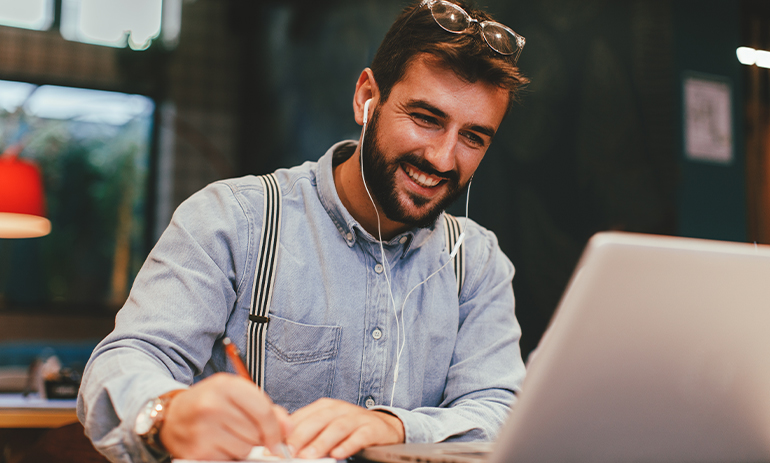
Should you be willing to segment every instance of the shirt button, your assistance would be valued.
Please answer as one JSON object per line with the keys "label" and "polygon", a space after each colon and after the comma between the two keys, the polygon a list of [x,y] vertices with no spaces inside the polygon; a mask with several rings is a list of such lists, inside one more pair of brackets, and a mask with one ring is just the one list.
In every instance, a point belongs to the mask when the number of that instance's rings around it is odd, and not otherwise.
{"label": "shirt button", "polygon": [[375,406],[375,401],[370,397],[366,399],[365,404],[366,408],[369,409],[370,409]]}
{"label": "shirt button", "polygon": [[407,242],[408,238],[407,236],[402,236],[404,237],[401,237],[399,241],[401,244],[405,244]]}
{"label": "shirt button", "polygon": [[353,237],[352,233],[348,232],[345,236],[347,241],[352,241]]}
{"label": "shirt button", "polygon": [[375,329],[372,333],[372,335],[375,340],[379,340],[382,336],[383,334],[381,330],[379,329]]}
{"label": "shirt button", "polygon": [[383,267],[380,263],[376,264],[374,268],[375,272],[379,274],[383,272]]}

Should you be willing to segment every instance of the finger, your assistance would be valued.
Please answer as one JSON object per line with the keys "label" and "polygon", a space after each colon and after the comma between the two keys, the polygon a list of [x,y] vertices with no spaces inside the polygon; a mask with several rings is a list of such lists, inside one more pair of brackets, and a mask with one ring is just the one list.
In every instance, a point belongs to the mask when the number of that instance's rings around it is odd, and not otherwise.
{"label": "finger", "polygon": [[261,445],[264,441],[261,430],[258,426],[255,425],[251,419],[241,414],[237,417],[242,419],[223,421],[221,424],[222,429],[231,435],[237,438],[241,441],[247,443],[252,446]]}
{"label": "finger", "polygon": [[254,446],[253,444],[248,443],[236,438],[232,434],[228,434],[219,439],[216,440],[213,447],[213,454],[207,454],[195,459],[218,460],[242,460],[246,458]]}
{"label": "finger", "polygon": [[243,380],[238,389],[243,389],[242,393],[230,394],[231,401],[237,407],[250,419],[252,424],[258,431],[260,438],[260,443],[269,448],[274,448],[278,443],[283,442],[285,435],[283,427],[275,410],[275,406],[267,395],[252,383],[242,378],[238,378]]}
{"label": "finger", "polygon": [[181,448],[192,445],[200,439],[206,439],[213,433],[218,433],[222,428],[222,424],[226,422],[234,423],[238,427],[251,426],[246,418],[215,390],[210,390],[209,384],[201,382],[199,387],[194,386],[188,390],[177,395],[169,405],[165,423],[161,431],[161,439],[168,448]]}
{"label": "finger", "polygon": [[[291,416],[294,427],[292,432],[287,439],[287,443],[292,447],[297,450],[298,455],[309,455],[318,453],[315,449],[305,449],[324,429],[333,419],[344,414],[345,408],[339,404],[323,403],[329,401],[318,401],[297,411]],[[307,456],[306,458],[316,458]]]}
{"label": "finger", "polygon": [[[175,443],[179,443],[173,447],[178,450],[187,447],[197,448],[218,447],[223,444],[225,449],[231,449],[236,452],[240,452],[240,448],[249,449],[261,442],[261,436],[258,429],[248,419],[237,413],[223,413],[223,415],[210,418],[205,426],[198,424],[191,428],[185,428],[168,431],[177,434],[170,437]],[[167,435],[162,438],[165,445],[171,450],[170,442],[166,439]],[[200,449],[196,449],[196,455],[200,455]],[[184,455],[176,451],[175,455]]]}
{"label": "finger", "polygon": [[206,435],[201,438],[189,440],[187,445],[169,450],[173,457],[194,460],[229,460],[235,458],[244,458],[254,445],[245,442],[224,429],[224,428],[217,427],[210,430]]}
{"label": "finger", "polygon": [[271,453],[282,458],[292,458],[294,454],[294,451],[284,443],[287,436],[290,434],[293,427],[288,413],[285,408],[278,405],[273,405],[272,408],[282,432],[282,438],[280,443],[274,446],[267,447]]}
{"label": "finger", "polygon": [[359,415],[361,419],[358,426],[355,427],[350,434],[337,445],[329,451],[329,455],[334,458],[341,460],[346,459],[364,448],[374,445],[392,444],[404,442],[404,438],[402,424],[399,418],[389,414],[376,411],[372,412],[366,410],[363,415]]}
{"label": "finger", "polygon": [[277,449],[277,445],[283,443],[285,439],[283,429],[272,407],[261,411],[257,417],[259,421],[258,424],[262,439],[262,444],[270,449]]}
{"label": "finger", "polygon": [[251,409],[266,410],[274,417],[272,401],[250,381],[228,374],[217,374],[205,379],[174,398],[170,404],[166,422],[161,431],[161,439],[164,444],[174,455],[187,456],[214,456],[232,458],[240,458],[246,455],[254,445],[259,445],[265,441],[259,415]]}
{"label": "finger", "polygon": [[364,411],[360,416],[359,426],[356,426],[350,434],[337,445],[329,451],[329,455],[334,458],[339,460],[346,459],[364,448],[375,445],[402,443],[404,439],[403,424],[398,417],[390,414],[378,411]]}
{"label": "finger", "polygon": [[328,455],[331,450],[338,446],[345,440],[360,426],[365,423],[361,415],[343,415],[335,418],[328,422],[312,441],[307,444],[298,455],[302,458],[319,458]]}
{"label": "finger", "polygon": [[295,425],[318,413],[331,409],[340,405],[333,399],[323,398],[313,402],[310,404],[297,410],[290,415]]}
{"label": "finger", "polygon": [[282,430],[284,438],[285,440],[293,431],[294,425],[288,412],[286,409],[278,405],[273,405],[273,409]]}
{"label": "finger", "polygon": [[216,425],[242,441],[250,445],[259,445],[262,441],[262,432],[260,427],[244,403],[259,402],[259,397],[253,397],[253,390],[250,385],[245,391],[238,391],[236,387],[228,390],[231,392],[225,395],[225,400],[213,405],[216,409],[211,413],[207,421],[212,425]]}
{"label": "finger", "polygon": [[390,442],[381,442],[376,432],[373,432],[373,427],[368,426],[361,426],[356,429],[329,451],[329,456],[338,460],[344,460],[355,454],[361,450],[370,446]]}

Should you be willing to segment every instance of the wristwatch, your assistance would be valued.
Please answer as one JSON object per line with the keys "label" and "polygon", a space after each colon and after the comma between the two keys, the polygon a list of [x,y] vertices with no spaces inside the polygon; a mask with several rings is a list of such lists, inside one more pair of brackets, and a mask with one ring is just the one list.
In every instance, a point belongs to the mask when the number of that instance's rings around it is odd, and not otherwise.
{"label": "wristwatch", "polygon": [[176,395],[186,389],[178,389],[166,393],[156,398],[149,400],[142,408],[136,418],[134,426],[134,431],[150,449],[163,454],[167,452],[160,440],[160,431],[163,424],[170,401]]}

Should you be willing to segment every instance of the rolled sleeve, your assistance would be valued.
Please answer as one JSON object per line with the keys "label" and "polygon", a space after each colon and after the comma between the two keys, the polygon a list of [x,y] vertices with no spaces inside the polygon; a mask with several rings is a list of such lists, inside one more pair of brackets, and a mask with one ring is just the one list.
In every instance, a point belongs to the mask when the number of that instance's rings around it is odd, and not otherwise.
{"label": "rolled sleeve", "polygon": [[171,223],[160,239],[137,276],[134,287],[126,303],[117,315],[115,329],[96,348],[86,367],[78,400],[78,416],[95,447],[113,461],[151,461],[155,460],[133,431],[134,421],[142,406],[149,400],[171,390],[188,387],[211,359],[213,344],[224,334],[229,316],[235,305],[238,287],[242,282],[235,275],[242,275],[243,257],[240,262],[234,256],[247,256],[237,230],[249,231],[250,223],[229,187],[223,184],[212,184],[183,203],[175,213]]}

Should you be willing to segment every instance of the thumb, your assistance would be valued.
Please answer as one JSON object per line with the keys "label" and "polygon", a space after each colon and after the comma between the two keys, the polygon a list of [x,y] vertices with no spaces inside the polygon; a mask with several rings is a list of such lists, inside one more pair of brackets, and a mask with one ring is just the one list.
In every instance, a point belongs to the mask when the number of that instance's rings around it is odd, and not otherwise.
{"label": "thumb", "polygon": [[294,430],[294,425],[291,420],[290,416],[285,408],[279,405],[272,405],[273,411],[279,422],[284,436],[288,436]]}

